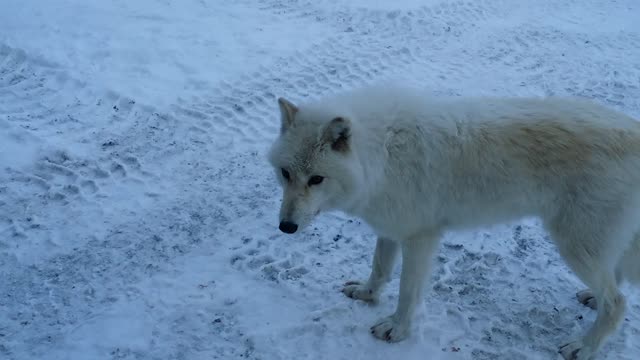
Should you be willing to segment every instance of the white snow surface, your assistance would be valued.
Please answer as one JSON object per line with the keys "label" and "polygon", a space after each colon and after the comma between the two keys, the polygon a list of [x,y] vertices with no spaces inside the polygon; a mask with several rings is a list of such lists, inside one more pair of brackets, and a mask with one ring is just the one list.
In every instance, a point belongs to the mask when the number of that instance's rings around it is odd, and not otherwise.
{"label": "white snow surface", "polygon": [[[399,267],[377,307],[350,300],[339,292],[343,281],[367,278],[376,237],[363,222],[340,213],[323,214],[303,233],[289,237],[276,230],[280,191],[264,155],[280,126],[275,97],[282,96],[298,101],[385,79],[399,79],[441,95],[571,95],[591,98],[640,119],[640,4],[637,0],[469,0],[465,1],[265,0],[249,1],[163,0],[1,0],[0,5],[0,359],[52,359],[557,359],[557,346],[587,330],[596,314],[575,301],[575,292],[584,287],[562,262],[536,219],[446,235],[409,339],[396,345],[377,341],[369,333],[369,325],[393,312],[397,298]],[[599,353],[599,359],[640,359],[640,298],[638,290],[624,286],[629,305],[624,322]]]}

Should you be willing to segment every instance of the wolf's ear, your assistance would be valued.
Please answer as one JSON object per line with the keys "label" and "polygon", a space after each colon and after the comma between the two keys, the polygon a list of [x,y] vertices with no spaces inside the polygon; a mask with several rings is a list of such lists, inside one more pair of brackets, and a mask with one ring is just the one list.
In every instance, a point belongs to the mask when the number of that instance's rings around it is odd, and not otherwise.
{"label": "wolf's ear", "polygon": [[323,134],[323,139],[331,145],[332,150],[344,153],[348,151],[350,147],[351,125],[350,121],[346,118],[342,117],[337,117],[330,121],[325,130]]}
{"label": "wolf's ear", "polygon": [[278,98],[278,102],[281,114],[281,133],[284,133],[293,123],[295,115],[298,111],[298,109],[294,104],[287,100],[281,97],[282,98]]}

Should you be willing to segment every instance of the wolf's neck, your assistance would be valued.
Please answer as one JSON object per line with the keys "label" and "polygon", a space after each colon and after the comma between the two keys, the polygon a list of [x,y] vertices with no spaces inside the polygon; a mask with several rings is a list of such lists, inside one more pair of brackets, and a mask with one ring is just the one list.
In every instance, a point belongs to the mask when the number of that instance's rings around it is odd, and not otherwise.
{"label": "wolf's neck", "polygon": [[366,219],[370,214],[376,216],[382,213],[379,208],[397,207],[401,211],[404,201],[410,201],[402,196],[390,197],[389,188],[404,187],[395,189],[402,193],[411,193],[421,197],[421,201],[428,203],[437,202],[437,193],[428,190],[439,188],[448,177],[447,168],[450,157],[443,157],[443,148],[450,146],[458,148],[457,142],[462,140],[458,138],[456,124],[432,123],[429,118],[417,123],[408,123],[398,122],[362,129],[354,145],[363,176],[363,184],[353,202],[355,214]]}
{"label": "wolf's neck", "polygon": [[384,131],[379,131],[368,128],[359,130],[358,136],[354,139],[353,148],[357,157],[359,166],[361,167],[363,185],[357,191],[350,207],[353,208],[346,211],[353,213],[358,216],[363,216],[365,211],[372,206],[377,206],[374,202],[381,189],[384,185],[385,179],[384,175],[388,159],[385,146],[385,136]]}

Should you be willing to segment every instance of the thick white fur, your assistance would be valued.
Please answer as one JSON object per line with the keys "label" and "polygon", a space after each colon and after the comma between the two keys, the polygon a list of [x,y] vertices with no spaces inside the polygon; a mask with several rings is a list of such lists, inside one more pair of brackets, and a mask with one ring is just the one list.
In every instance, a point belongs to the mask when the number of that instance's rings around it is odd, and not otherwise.
{"label": "thick white fur", "polygon": [[[640,241],[637,236],[640,226],[640,124],[626,115],[584,100],[556,98],[468,98],[434,99],[409,88],[372,87],[297,106],[282,100],[283,131],[272,147],[269,157],[284,188],[281,220],[295,223],[302,228],[320,211],[337,209],[365,220],[378,234],[372,272],[367,283],[349,282],[342,291],[352,298],[375,301],[391,273],[399,249],[403,260],[398,306],[395,313],[372,327],[375,337],[396,342],[408,336],[414,309],[421,299],[423,286],[441,235],[445,231],[495,224],[528,216],[539,216],[554,240],[563,258],[590,290],[579,294],[580,301],[598,306],[598,316],[590,330],[581,338],[561,347],[560,352],[565,359],[587,360],[593,357],[606,337],[616,329],[623,316],[626,300],[617,287],[622,279],[640,282]],[[348,134],[346,147],[331,148],[337,133]],[[306,180],[313,175],[325,176],[322,184],[309,186]],[[290,181],[283,178],[280,168],[285,168],[291,175]],[[338,130],[332,119],[341,117]]]}

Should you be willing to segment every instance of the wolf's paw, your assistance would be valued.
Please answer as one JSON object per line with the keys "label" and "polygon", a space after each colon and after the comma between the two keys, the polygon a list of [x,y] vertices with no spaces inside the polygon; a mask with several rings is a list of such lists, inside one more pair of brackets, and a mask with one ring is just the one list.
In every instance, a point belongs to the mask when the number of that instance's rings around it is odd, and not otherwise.
{"label": "wolf's paw", "polygon": [[348,297],[353,299],[362,300],[368,302],[377,302],[377,296],[374,291],[365,285],[358,281],[350,281],[345,283],[342,292]]}
{"label": "wolf's paw", "polygon": [[597,309],[597,303],[595,298],[593,294],[590,289],[586,289],[581,291],[577,292],[576,296],[579,302],[584,305],[593,309]]}
{"label": "wolf's paw", "polygon": [[390,316],[381,320],[375,325],[370,328],[372,335],[379,339],[384,340],[388,342],[398,342],[403,340],[407,338],[409,334],[409,328],[408,324],[402,324],[397,322],[394,318],[394,316]]}
{"label": "wolf's paw", "polygon": [[593,356],[593,351],[590,346],[585,346],[581,339],[567,344],[560,347],[559,352],[565,360],[591,360]]}

